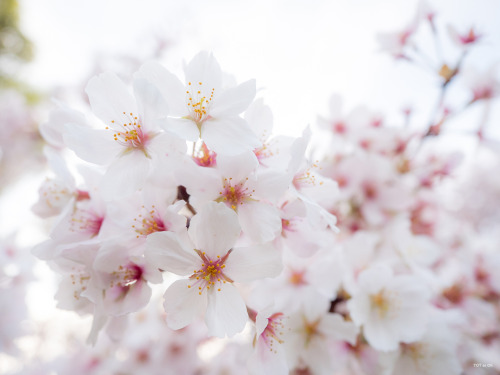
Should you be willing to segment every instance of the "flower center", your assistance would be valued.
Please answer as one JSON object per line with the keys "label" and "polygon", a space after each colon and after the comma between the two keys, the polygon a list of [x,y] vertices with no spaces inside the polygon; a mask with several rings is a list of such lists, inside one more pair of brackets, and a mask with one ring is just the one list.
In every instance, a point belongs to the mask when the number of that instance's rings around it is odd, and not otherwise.
{"label": "flower center", "polygon": [[210,291],[210,289],[220,291],[221,289],[215,285],[220,286],[220,283],[232,282],[234,281],[224,274],[225,262],[232,250],[230,250],[222,257],[218,256],[214,259],[210,259],[206,254],[206,253],[199,250],[195,250],[202,260],[201,268],[193,271],[193,274],[189,277],[194,282],[188,285],[188,289],[194,286],[198,286],[199,294],[200,296],[204,290]]}
{"label": "flower center", "polygon": [[245,185],[247,178],[242,182],[233,185],[232,178],[224,178],[222,191],[219,192],[220,197],[215,201],[220,202],[224,202],[227,206],[236,211],[238,206],[238,205],[242,205],[245,201],[251,200],[252,194],[255,190],[250,191]]}
{"label": "flower center", "polygon": [[282,218],[281,220],[282,224],[282,236],[286,238],[288,232],[297,232],[297,228],[299,223],[300,223],[300,219],[296,217],[287,219]]}
{"label": "flower center", "polygon": [[113,287],[117,286],[126,287],[130,286],[134,284],[142,278],[143,270],[141,267],[136,264],[132,263],[128,263],[128,264],[124,266],[120,265],[117,270],[112,272],[113,279],[111,281],[110,286]]}
{"label": "flower center", "polygon": [[316,336],[321,334],[318,328],[320,322],[320,318],[312,322],[307,321],[305,317],[304,318],[304,327],[303,325],[305,336],[305,346],[308,346],[312,339]]}
{"label": "flower center", "polygon": [[430,364],[428,360],[428,353],[427,355],[428,350],[426,344],[419,342],[409,344],[403,343],[401,345],[402,352],[411,359],[414,363],[417,369],[423,372],[427,372],[430,368]]}
{"label": "flower center", "polygon": [[187,104],[190,114],[190,118],[200,127],[203,122],[209,118],[208,112],[212,102],[215,91],[214,87],[213,89],[207,91],[203,86],[203,82],[199,82],[196,84],[191,83],[193,82],[188,82],[186,93],[186,98]]}
{"label": "flower center", "polygon": [[[293,179],[293,185],[299,190],[302,188],[308,188],[306,187],[317,186],[318,182],[316,178],[316,173],[311,169],[316,168],[318,168],[318,164],[315,163],[302,172],[296,175]],[[323,181],[319,181],[319,186],[320,185],[323,185]]]}
{"label": "flower center", "polygon": [[307,281],[305,279],[305,271],[303,270],[298,271],[296,270],[291,270],[291,272],[289,278],[289,282],[293,285],[298,287],[300,286],[307,285]]}
{"label": "flower center", "polygon": [[123,112],[124,117],[121,120],[125,119],[124,123],[119,123],[113,120],[111,122],[111,126],[105,128],[115,131],[113,135],[115,141],[129,150],[137,149],[145,152],[145,148],[150,136],[142,130],[140,121],[137,116],[130,112],[129,114]]}
{"label": "flower center", "polygon": [[269,143],[264,141],[261,147],[254,150],[254,154],[255,154],[260,164],[264,164],[264,159],[268,158],[274,155],[274,153],[269,148]]}
{"label": "flower center", "polygon": [[117,270],[111,273],[112,278],[110,282],[109,289],[109,294],[112,300],[119,301],[125,298],[133,286],[142,280],[143,270],[139,265],[133,263],[129,263],[124,266],[120,265]]}
{"label": "flower center", "polygon": [[385,291],[387,290],[383,290],[378,293],[370,296],[371,307],[377,312],[380,318],[384,318],[388,317],[389,313],[395,313],[397,306],[397,301],[392,293]]}
{"label": "flower center", "polygon": [[273,344],[276,342],[283,345],[284,341],[282,338],[284,334],[283,331],[285,327],[284,326],[283,321],[286,317],[281,313],[275,313],[268,318],[268,324],[262,333],[261,337],[269,348],[270,351],[275,353],[277,352],[275,348],[273,348]]}
{"label": "flower center", "polygon": [[[156,210],[154,204],[151,210],[144,214],[139,214],[138,218],[134,219],[135,224],[132,226],[137,234],[136,238],[148,236],[151,233],[163,231],[167,230],[166,226],[162,219]],[[144,206],[141,207],[144,209]]]}
{"label": "flower center", "polygon": [[70,275],[70,279],[73,286],[73,297],[76,301],[80,299],[81,292],[82,294],[87,288],[88,284],[90,280],[90,275],[80,270],[76,270],[75,268],[72,269],[76,272],[71,274]]}
{"label": "flower center", "polygon": [[98,235],[100,231],[104,218],[103,216],[99,215],[93,211],[84,209],[78,209],[73,215],[71,219],[71,223],[70,230],[74,232],[78,232],[89,235],[90,237],[94,237]]}
{"label": "flower center", "polygon": [[193,155],[193,158],[196,164],[203,167],[211,167],[216,165],[216,158],[217,154],[214,152],[209,150],[205,143],[203,143],[197,153]]}

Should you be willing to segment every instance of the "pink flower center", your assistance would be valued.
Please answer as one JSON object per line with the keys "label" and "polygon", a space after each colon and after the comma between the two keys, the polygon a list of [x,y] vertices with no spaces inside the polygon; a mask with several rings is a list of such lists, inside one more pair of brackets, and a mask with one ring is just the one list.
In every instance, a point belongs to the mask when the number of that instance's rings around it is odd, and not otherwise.
{"label": "pink flower center", "polygon": [[298,220],[297,218],[283,219],[284,218],[281,219],[282,223],[282,236],[286,238],[287,236],[287,232],[296,232],[297,230],[296,225]]}
{"label": "pink flower center", "polygon": [[274,155],[272,151],[268,148],[269,144],[268,145],[265,141],[262,146],[259,148],[254,150],[254,154],[255,154],[260,164],[263,164],[263,160],[270,157]]}
{"label": "pink flower center", "polygon": [[133,286],[137,285],[142,279],[143,272],[143,268],[136,264],[132,263],[128,263],[127,265],[123,266],[119,266],[117,271],[113,271],[111,274],[112,278],[110,284],[109,294],[114,301],[119,301],[126,297],[129,292]]}
{"label": "pink flower center", "polygon": [[110,274],[114,277],[110,284],[111,287],[117,286],[126,287],[130,286],[134,284],[142,278],[143,273],[143,269],[138,265],[134,263],[129,263],[124,266],[120,265],[117,271],[114,271]]}
{"label": "pink flower center", "polygon": [[486,86],[484,87],[480,87],[473,90],[473,101],[475,101],[485,99],[489,99],[493,97],[493,91],[491,87]]}
{"label": "pink flower center", "polygon": [[206,254],[206,253],[199,250],[195,250],[202,260],[201,268],[193,271],[193,275],[189,276],[192,281],[193,279],[193,283],[188,285],[188,288],[194,287],[198,287],[200,296],[204,290],[210,291],[210,289],[219,291],[222,290],[218,287],[222,283],[224,284],[228,282],[232,283],[233,281],[224,274],[225,262],[229,256],[231,250],[226,253],[223,257],[218,256],[214,259],[210,259]]}
{"label": "pink flower center", "polygon": [[307,282],[305,278],[305,271],[303,270],[298,271],[296,270],[291,270],[288,280],[292,285],[297,287],[305,285],[307,285]]}
{"label": "pink flower center", "polygon": [[128,120],[128,122],[123,122],[121,125],[113,120],[111,122],[111,127],[106,127],[106,129],[110,129],[116,131],[113,135],[115,141],[129,150],[137,149],[145,152],[145,148],[148,142],[151,137],[147,133],[143,131],[140,121],[137,116],[132,113],[127,114],[126,112],[122,112]]}
{"label": "pink flower center", "polygon": [[378,195],[378,191],[376,186],[373,182],[367,181],[363,184],[362,189],[364,194],[367,200],[372,200],[376,199]]}
{"label": "pink flower center", "polygon": [[286,317],[281,313],[275,313],[268,318],[268,324],[262,333],[260,337],[269,349],[271,351],[276,353],[276,349],[273,346],[274,343],[282,344],[285,341],[282,339],[284,332],[283,334],[284,326],[283,321]]}
{"label": "pink flower center", "polygon": [[197,153],[197,154],[193,156],[193,158],[196,164],[203,167],[212,167],[216,165],[216,158],[217,154],[214,152],[209,150],[205,143],[203,143],[200,149]]}
{"label": "pink flower center", "polygon": [[337,121],[339,122],[335,122],[332,127],[333,127],[333,131],[340,134],[344,134],[345,133],[347,129],[345,123],[341,121]]}
{"label": "pink flower center", "polygon": [[459,36],[460,42],[465,45],[466,44],[470,44],[476,42],[479,38],[480,36],[475,33],[474,29],[471,28],[467,34]]}
{"label": "pink flower center", "polygon": [[76,211],[73,215],[71,219],[71,225],[70,230],[74,232],[78,232],[89,235],[90,237],[94,237],[98,235],[100,231],[104,218],[104,217],[90,210],[81,209]]}
{"label": "pink flower center", "polygon": [[246,187],[245,184],[248,179],[247,177],[244,181],[233,185],[232,178],[223,178],[223,189],[219,193],[220,197],[215,201],[220,202],[224,202],[227,206],[236,211],[238,206],[243,204],[245,202],[251,200],[252,194],[255,190],[251,190]]}
{"label": "pink flower center", "polygon": [[314,163],[308,168],[302,172],[297,174],[293,179],[293,184],[295,188],[299,190],[302,188],[310,187],[312,186],[323,185],[323,181],[318,182],[316,178],[316,174],[312,171],[312,168],[318,168],[318,164]]}
{"label": "pink flower center", "polygon": [[141,214],[136,218],[134,220],[135,224],[132,226],[137,234],[137,238],[147,236],[152,233],[157,232],[168,230],[165,224],[153,205],[151,210],[145,214]]}

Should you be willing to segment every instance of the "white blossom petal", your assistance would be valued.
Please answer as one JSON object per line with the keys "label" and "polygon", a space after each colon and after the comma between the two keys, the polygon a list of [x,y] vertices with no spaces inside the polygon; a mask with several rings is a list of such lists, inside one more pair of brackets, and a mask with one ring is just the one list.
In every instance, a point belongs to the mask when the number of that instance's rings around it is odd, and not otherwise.
{"label": "white blossom petal", "polygon": [[142,151],[132,151],[114,160],[114,161],[108,168],[101,182],[101,186],[102,197],[106,200],[116,200],[131,195],[144,185],[145,181],[150,169],[150,159],[147,158]]}
{"label": "white blossom petal", "polygon": [[149,235],[146,240],[146,245],[145,256],[148,264],[157,268],[183,276],[192,274],[194,269],[199,262],[199,258],[194,251],[182,243],[178,235],[172,232],[157,232]]}
{"label": "white blossom petal", "polygon": [[232,117],[228,118],[213,118],[208,120],[203,123],[201,131],[201,137],[210,149],[218,153],[230,155],[236,155],[245,151],[254,149],[260,146],[261,144],[256,135],[251,130],[245,120],[237,117]]}
{"label": "white blossom petal", "polygon": [[196,249],[204,251],[211,257],[215,257],[218,255],[225,255],[233,246],[240,234],[241,230],[236,213],[232,210],[228,208],[223,203],[209,202],[191,220],[189,231],[189,235],[194,244]]}
{"label": "white blossom petal", "polygon": [[[113,73],[108,72],[92,78],[87,85],[86,89],[92,109],[93,113],[103,121],[108,126],[113,121],[119,123],[128,123],[130,117],[126,116],[129,112],[136,114],[138,113],[136,102],[125,83]],[[123,112],[126,112],[125,116]]]}
{"label": "white blossom petal", "polygon": [[235,281],[240,282],[248,282],[267,277],[275,277],[279,275],[282,269],[281,253],[269,243],[267,245],[253,246],[242,248],[234,248],[226,262],[226,269],[225,274]]}
{"label": "white blossom petal", "polygon": [[250,201],[238,206],[238,216],[242,231],[252,240],[257,243],[262,243],[272,241],[281,230],[282,226],[281,218],[279,214],[279,210],[275,207],[264,202],[256,201]]}
{"label": "white blossom petal", "polygon": [[188,325],[196,318],[204,312],[207,308],[207,294],[205,293],[199,295],[197,289],[187,287],[191,284],[191,280],[187,279],[185,280],[179,280],[173,283],[166,291],[164,295],[164,307],[166,314],[167,325],[172,329],[179,329]]}
{"label": "white blossom petal", "polygon": [[217,96],[210,111],[210,115],[214,117],[233,116],[240,114],[248,108],[255,96],[256,92],[256,85],[255,80],[252,79],[241,84],[233,88],[227,89]]}
{"label": "white blossom petal", "polygon": [[230,284],[222,284],[219,291],[212,291],[208,298],[208,303],[205,321],[209,330],[209,335],[220,337],[228,336],[230,337],[242,331],[248,319],[248,315],[245,303],[236,288]]}
{"label": "white blossom petal", "polygon": [[157,62],[149,62],[142,65],[137,76],[139,77],[143,77],[155,85],[156,85],[168,104],[170,109],[170,114],[175,117],[182,117],[188,115],[188,111],[185,99],[185,86],[178,78]]}

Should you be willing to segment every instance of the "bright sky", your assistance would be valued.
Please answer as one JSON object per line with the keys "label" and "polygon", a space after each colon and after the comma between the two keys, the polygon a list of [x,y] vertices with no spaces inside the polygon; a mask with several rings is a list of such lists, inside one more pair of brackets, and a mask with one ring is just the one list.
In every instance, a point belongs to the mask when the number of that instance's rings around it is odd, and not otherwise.
{"label": "bright sky", "polygon": [[[435,82],[429,75],[399,63],[394,63],[387,55],[379,53],[375,38],[376,32],[398,30],[414,16],[417,0],[381,0],[255,0],[251,1],[219,0],[192,0],[188,2],[172,0],[94,0],[78,1],[56,0],[21,0],[24,30],[35,43],[37,56],[36,62],[27,73],[27,78],[42,87],[49,88],[55,85],[80,84],[83,77],[87,77],[96,54],[128,54],[140,57],[151,47],[154,35],[165,38],[171,46],[167,51],[165,64],[170,69],[181,73],[182,59],[188,60],[200,50],[212,50],[225,71],[235,75],[239,82],[255,77],[266,103],[270,105],[275,115],[276,129],[281,133],[298,135],[307,124],[312,124],[320,113],[326,114],[328,98],[334,92],[342,94],[350,106],[365,103],[393,114],[402,107],[412,103],[424,109],[435,100],[436,91],[424,96],[421,90],[432,88]],[[500,2],[496,0],[442,0],[429,2],[448,23],[453,23],[465,30],[475,24],[479,31],[487,35],[483,44],[476,52],[478,64],[500,61],[500,27],[498,21]]]}

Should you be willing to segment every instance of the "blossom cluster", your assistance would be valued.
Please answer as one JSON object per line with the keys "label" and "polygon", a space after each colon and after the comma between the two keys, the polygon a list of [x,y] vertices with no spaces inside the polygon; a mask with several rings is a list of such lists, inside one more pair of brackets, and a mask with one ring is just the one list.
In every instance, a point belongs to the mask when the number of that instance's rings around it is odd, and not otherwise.
{"label": "blossom cluster", "polygon": [[[318,174],[317,164],[304,157],[311,131],[296,139],[272,134],[272,113],[260,100],[255,100],[255,81],[251,80],[238,85],[231,79],[226,82],[217,61],[210,53],[200,53],[186,66],[184,83],[155,62],[142,66],[135,75],[132,95],[124,83],[111,73],[104,73],[92,79],[86,89],[93,112],[98,119],[95,126],[82,114],[65,107],[56,109],[41,130],[50,146],[45,153],[56,176],[45,181],[40,189],[40,198],[33,209],[42,217],[57,216],[49,239],[36,247],[34,253],[51,264],[63,277],[56,297],[59,307],[94,315],[89,341],[94,342],[104,327],[110,336],[120,336],[129,314],[146,307],[152,295],[151,284],[161,283],[165,274],[179,276],[164,292],[164,305],[167,325],[173,329],[180,329],[203,317],[210,336],[232,336],[243,331],[248,321],[256,321],[260,339],[255,351],[269,367],[279,358],[280,371],[288,371],[283,356],[268,356],[264,349],[279,346],[285,333],[278,329],[287,309],[287,316],[313,306],[310,324],[322,317],[332,332],[330,339],[354,341],[357,328],[338,314],[329,313],[329,302],[340,280],[320,281],[335,264],[335,255],[329,253],[327,244],[337,230],[334,216],[326,210],[323,197],[335,197],[337,183]],[[281,295],[282,301],[269,302],[270,293],[261,293],[256,281],[279,277],[283,267],[283,258],[301,258],[322,262],[318,276],[319,288],[315,305],[307,301],[317,289],[293,299],[293,290]],[[76,177],[58,151],[68,149],[87,164],[79,166]],[[291,276],[299,286],[303,281],[299,271]],[[308,335],[322,340],[319,327]],[[301,332],[304,325],[299,318],[294,331]]]}
{"label": "blossom cluster", "polygon": [[[309,127],[297,138],[273,134],[273,113],[256,94],[255,80],[239,83],[223,72],[213,55],[202,51],[184,66],[184,81],[156,62],[146,63],[134,74],[132,88],[111,72],[92,77],[86,88],[93,115],[83,114],[60,104],[40,130],[48,145],[44,151],[54,175],[43,182],[34,211],[43,218],[52,218],[53,226],[49,238],[32,250],[37,257],[48,262],[61,279],[56,298],[59,308],[94,317],[88,339],[96,347],[83,349],[54,365],[63,372],[82,373],[223,374],[449,374],[474,373],[474,363],[483,362],[500,369],[493,355],[500,346],[500,294],[498,234],[490,228],[498,217],[497,206],[500,181],[485,169],[463,165],[461,153],[441,151],[444,125],[458,113],[445,108],[446,93],[459,76],[464,53],[451,68],[442,62],[433,68],[442,90],[437,109],[426,129],[389,126],[381,114],[361,106],[345,112],[340,96],[331,96],[330,113],[317,119],[323,141],[328,143],[327,151],[309,150],[314,140]],[[412,27],[397,36],[381,36],[381,42],[396,58],[411,61],[417,52],[412,37],[425,21],[438,39],[434,12],[422,6]],[[491,102],[497,93],[497,81],[474,79],[465,108]],[[481,127],[476,133],[479,149],[496,166],[500,157]],[[465,37],[452,30],[448,33],[460,48],[468,48],[480,38],[472,29]],[[487,180],[484,200],[473,199],[479,181]],[[217,343],[224,345],[221,352],[204,356],[199,353]],[[162,312],[157,311],[156,291],[163,293]],[[453,200],[457,190],[465,199]]]}

